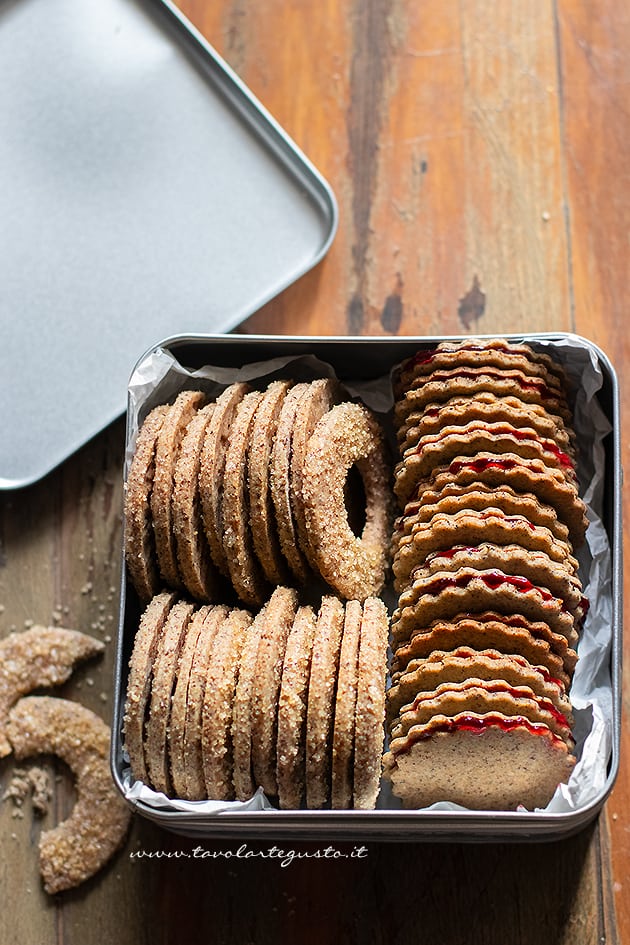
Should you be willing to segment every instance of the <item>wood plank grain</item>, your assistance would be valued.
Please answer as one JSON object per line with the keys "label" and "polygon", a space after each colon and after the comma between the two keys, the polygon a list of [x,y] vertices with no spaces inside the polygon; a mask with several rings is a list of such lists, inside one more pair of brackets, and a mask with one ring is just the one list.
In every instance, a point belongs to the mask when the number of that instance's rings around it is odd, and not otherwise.
{"label": "wood plank grain", "polygon": [[[630,114],[628,92],[630,84],[630,62],[626,53],[630,42],[630,8],[613,0],[557,0],[561,56],[563,112],[572,266],[572,282],[576,330],[596,342],[608,353],[618,371],[622,409],[622,465],[629,468],[630,446],[627,434],[629,420],[630,378],[626,369],[630,361],[630,340],[626,328],[628,299],[628,235],[630,231],[630,168],[627,157],[630,146]],[[620,772],[608,806],[613,874],[604,879],[613,886],[621,941],[630,941],[630,712],[630,638],[626,631],[624,645],[622,736]],[[630,500],[624,490],[624,542],[630,539]],[[630,578],[626,577],[624,614],[626,627],[630,616]]]}
{"label": "wood plank grain", "polygon": [[340,210],[340,223],[333,249],[319,266],[301,279],[238,330],[252,332],[302,334],[346,334],[347,279],[352,267],[353,242],[352,219],[352,170],[349,166],[347,116],[350,109],[353,20],[351,0],[319,5],[316,11],[306,0],[288,4],[283,0],[271,0],[264,4],[235,0],[212,4],[199,0],[184,0],[181,7],[234,68],[315,165],[334,186]]}
{"label": "wood plank grain", "polygon": [[320,22],[308,4],[298,3],[288,15],[279,0],[259,10],[232,3],[222,15],[192,3],[189,12],[242,71],[243,76],[327,176],[339,197],[341,222],[338,236],[323,265],[249,321],[243,330],[309,332],[315,330],[358,333],[441,333],[569,329],[570,313],[553,11],[551,0],[528,3],[457,2],[405,4],[391,0],[343,0]]}

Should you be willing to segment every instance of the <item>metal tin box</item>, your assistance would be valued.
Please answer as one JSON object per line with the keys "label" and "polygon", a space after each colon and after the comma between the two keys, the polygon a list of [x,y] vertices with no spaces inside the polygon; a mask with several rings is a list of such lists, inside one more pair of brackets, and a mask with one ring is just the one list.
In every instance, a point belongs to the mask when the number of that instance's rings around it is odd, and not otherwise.
{"label": "metal tin box", "polygon": [[[601,472],[593,501],[599,508],[601,540],[605,547],[607,577],[597,589],[604,656],[597,677],[605,683],[605,707],[601,721],[603,731],[592,773],[594,783],[586,799],[569,809],[561,803],[544,810],[487,812],[459,809],[404,810],[384,796],[374,811],[299,810],[295,811],[237,810],[229,807],[217,814],[199,813],[197,801],[156,807],[138,799],[128,799],[140,814],[171,830],[193,836],[262,839],[436,840],[555,839],[580,829],[598,813],[611,789],[617,773],[620,738],[622,599],[621,477],[619,430],[619,393],[614,370],[605,354],[589,341],[569,334],[547,334],[532,336],[506,336],[511,341],[525,341],[536,346],[551,348],[567,370],[576,388],[588,398],[599,419],[596,445],[581,436],[581,463],[590,463],[591,456]],[[179,388],[203,386],[203,366],[212,365],[224,384],[271,371],[293,377],[296,366],[311,358],[306,371],[333,370],[352,392],[365,391],[367,401],[375,396],[386,427],[391,421],[387,392],[391,368],[420,349],[458,338],[352,338],[228,336],[173,337],[145,354],[132,377],[128,418],[128,447],[131,455],[137,425],[153,405],[169,400]],[[112,748],[112,766],[115,780],[123,795],[127,791],[121,729],[127,678],[127,666],[140,614],[139,602],[123,578],[116,674]]]}

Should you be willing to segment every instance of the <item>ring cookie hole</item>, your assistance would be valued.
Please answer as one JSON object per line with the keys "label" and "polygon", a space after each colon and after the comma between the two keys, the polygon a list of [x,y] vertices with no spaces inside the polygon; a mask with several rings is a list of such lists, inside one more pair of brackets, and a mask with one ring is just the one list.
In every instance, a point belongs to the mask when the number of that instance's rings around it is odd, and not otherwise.
{"label": "ring cookie hole", "polygon": [[367,520],[367,497],[362,475],[356,463],[349,469],[344,486],[344,499],[348,523],[352,531],[358,539],[362,536]]}

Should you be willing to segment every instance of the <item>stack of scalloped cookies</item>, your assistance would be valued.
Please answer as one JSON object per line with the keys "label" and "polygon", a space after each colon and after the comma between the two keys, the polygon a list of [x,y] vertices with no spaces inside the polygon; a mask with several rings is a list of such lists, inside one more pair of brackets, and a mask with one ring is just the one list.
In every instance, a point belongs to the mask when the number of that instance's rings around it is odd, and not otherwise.
{"label": "stack of scalloped cookies", "polygon": [[567,781],[575,763],[569,690],[577,659],[575,648],[588,604],[583,596],[574,549],[583,543],[587,524],[576,475],[576,448],[564,372],[551,358],[524,345],[471,339],[423,351],[402,364],[395,377],[395,418],[400,454],[393,485],[401,510],[393,537],[393,573],[399,603],[392,617],[392,683],[387,695],[389,749],[384,758],[384,772],[406,807],[425,807],[441,800],[477,809],[533,809],[547,804],[559,783]]}
{"label": "stack of scalloped cookies", "polygon": [[[306,384],[278,379],[260,391],[235,383],[209,402],[201,391],[182,391],[172,403],[153,408],[139,430],[126,488],[125,550],[129,576],[146,607],[133,645],[123,732],[133,777],[168,795],[185,799],[246,800],[260,787],[283,808],[372,808],[379,792],[384,732],[386,655],[389,624],[387,610],[378,596],[385,582],[391,532],[391,486],[382,430],[365,406],[343,400],[340,386],[323,378]],[[354,468],[362,483],[355,511],[347,488]],[[313,607],[313,585],[325,590]]]}

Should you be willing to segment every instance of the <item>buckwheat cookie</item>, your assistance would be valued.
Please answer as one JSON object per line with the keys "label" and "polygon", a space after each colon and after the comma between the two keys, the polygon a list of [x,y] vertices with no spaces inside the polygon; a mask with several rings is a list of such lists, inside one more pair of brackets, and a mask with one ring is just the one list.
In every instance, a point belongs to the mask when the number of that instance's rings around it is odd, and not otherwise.
{"label": "buckwheat cookie", "polygon": [[179,659],[188,625],[194,611],[194,605],[184,601],[177,601],[168,614],[162,633],[158,639],[156,656],[153,668],[149,713],[146,725],[144,747],[149,781],[154,790],[171,796],[173,792],[168,766],[167,737],[170,715],[172,694],[174,690]]}
{"label": "buckwheat cookie", "polygon": [[247,801],[255,791],[252,772],[252,730],[251,726],[252,704],[259,643],[266,622],[267,604],[256,615],[246,634],[241,652],[239,670],[234,699],[231,737],[233,753],[233,782],[236,800]]}
{"label": "buckwheat cookie", "polygon": [[37,625],[20,632],[13,632],[0,641],[0,758],[10,754],[11,747],[5,733],[10,708],[22,696],[38,688],[62,684],[69,678],[75,666],[79,663],[103,653],[105,645],[92,637],[77,631],[56,627],[45,627]]}
{"label": "buckwheat cookie", "polygon": [[309,440],[318,422],[333,406],[340,398],[340,388],[337,382],[331,379],[319,379],[311,382],[302,396],[292,430],[290,469],[290,493],[293,518],[300,547],[313,567],[317,569],[310,546],[310,539],[304,506],[303,485],[303,469]]}
{"label": "buckwheat cookie", "polygon": [[148,776],[144,745],[144,730],[150,697],[153,668],[157,652],[158,642],[162,636],[167,618],[177,598],[175,593],[164,591],[152,599],[144,611],[135,637],[133,650],[129,663],[129,673],[123,725],[125,748],[129,757],[133,779],[148,783]]}
{"label": "buckwheat cookie", "polygon": [[255,555],[250,524],[250,513],[247,483],[247,458],[253,421],[263,395],[258,390],[246,394],[237,409],[230,431],[225,463],[222,508],[222,541],[230,578],[236,592],[241,600],[251,606],[260,606],[267,597],[269,588],[258,560]]}
{"label": "buckwheat cookie", "polygon": [[111,775],[109,757],[110,735],[108,726],[90,710],[71,700],[31,696],[20,700],[11,710],[8,729],[9,738],[18,761],[39,754],[53,754],[68,765],[74,778],[77,798],[69,817],[52,829],[42,832],[39,843],[39,865],[46,893],[53,894],[77,886],[100,870],[123,843],[130,823],[130,810],[114,786]]}
{"label": "buckwheat cookie", "polygon": [[533,458],[539,459],[545,466],[557,469],[571,482],[578,486],[573,459],[552,440],[543,438],[533,429],[526,427],[518,428],[507,422],[491,423],[475,420],[463,426],[454,425],[443,428],[440,432],[422,437],[405,451],[396,469],[403,489],[403,478],[407,477],[415,481],[426,476],[437,466],[444,465],[455,457],[471,456],[484,451],[501,455],[509,451],[526,459]]}
{"label": "buckwheat cookie", "polygon": [[[390,489],[383,434],[375,418],[362,404],[344,403],[335,406],[321,418],[309,440],[303,469],[302,490],[312,556],[322,577],[344,598],[362,600],[380,592],[385,582],[390,531]],[[366,503],[364,528],[359,536],[355,534],[349,522],[344,490],[348,474],[354,465],[359,470],[364,486]]]}
{"label": "buckwheat cookie", "polygon": [[566,691],[560,680],[553,678],[545,667],[531,664],[520,655],[501,653],[493,649],[479,650],[464,646],[452,651],[434,651],[427,658],[415,660],[407,666],[407,670],[387,692],[387,712],[389,719],[398,715],[402,707],[415,699],[419,692],[434,690],[438,684],[449,682],[460,683],[470,678],[487,679],[502,679],[512,686],[527,686],[538,695],[549,699],[563,714],[570,710]]}
{"label": "buckwheat cookie", "polygon": [[201,800],[207,797],[204,777],[202,755],[202,712],[208,673],[211,663],[214,639],[229,613],[229,608],[225,605],[216,605],[209,608],[203,622],[190,668],[187,697],[184,736],[185,780],[186,798],[192,800]]}
{"label": "buckwheat cookie", "polygon": [[287,392],[293,382],[289,380],[279,380],[271,383],[263,394],[254,418],[247,460],[247,476],[249,491],[249,505],[251,528],[254,550],[268,581],[274,585],[288,584],[288,568],[280,546],[271,491],[270,476],[271,456],[280,414]]}
{"label": "buckwheat cookie", "polygon": [[308,393],[309,384],[301,383],[292,387],[286,395],[279,418],[271,456],[270,483],[279,539],[282,551],[294,576],[300,584],[305,583],[311,571],[306,558],[299,544],[291,499],[291,457],[293,430],[300,408],[302,398]]}
{"label": "buckwheat cookie", "polygon": [[442,403],[456,396],[473,396],[480,392],[488,391],[498,396],[514,396],[527,403],[533,403],[544,407],[551,416],[560,418],[563,423],[571,423],[571,412],[563,392],[539,378],[535,378],[519,370],[490,367],[456,367],[433,372],[418,379],[415,385],[395,405],[395,416],[398,423],[404,423],[411,412],[418,411],[433,402]]}
{"label": "buckwheat cookie", "polygon": [[465,613],[457,615],[450,621],[441,620],[435,621],[427,628],[418,628],[412,635],[408,643],[395,650],[391,665],[392,683],[396,684],[400,675],[408,669],[414,660],[428,657],[433,651],[454,650],[461,646],[468,646],[480,650],[490,648],[508,654],[518,654],[534,665],[542,665],[568,689],[577,660],[577,652],[570,648],[564,636],[553,633],[547,624],[541,621],[535,622],[516,614],[502,615],[487,611],[473,616]]}
{"label": "buckwheat cookie", "polygon": [[326,596],[322,598],[318,616],[313,647],[308,695],[306,741],[306,804],[309,809],[322,808],[330,801],[332,741],[335,692],[344,620],[344,606],[336,597]]}
{"label": "buckwheat cookie", "polygon": [[397,549],[401,539],[415,531],[422,524],[428,522],[438,513],[452,515],[465,510],[483,512],[493,509],[498,509],[506,515],[519,515],[536,525],[549,529],[555,538],[567,544],[571,554],[573,550],[569,542],[569,532],[567,526],[559,521],[555,508],[542,502],[531,493],[519,493],[507,485],[491,487],[481,483],[473,482],[467,485],[459,485],[455,483],[446,486],[439,492],[429,489],[424,490],[418,498],[412,500],[405,506],[403,514],[397,519],[392,544],[393,552]]}
{"label": "buckwheat cookie", "polygon": [[402,799],[405,807],[420,808],[446,800],[474,809],[514,810],[520,805],[530,810],[546,806],[559,783],[568,781],[576,760],[562,739],[554,735],[546,725],[531,723],[520,717],[509,718],[495,712],[484,715],[464,713],[453,717],[435,716],[426,724],[413,727],[404,737],[392,744],[384,759],[384,774],[391,780],[394,793]]}
{"label": "buckwheat cookie", "polygon": [[521,515],[505,515],[501,510],[490,507],[482,511],[462,510],[452,515],[438,513],[428,522],[419,523],[409,535],[400,539],[392,566],[396,580],[396,587],[401,588],[406,586],[415,567],[422,564],[430,554],[448,550],[458,544],[470,547],[485,542],[497,545],[518,544],[531,551],[545,552],[552,561],[563,563],[574,573],[578,570],[577,560],[572,556],[570,547],[564,542],[557,540],[549,529],[537,526]]}
{"label": "buckwheat cookie", "polygon": [[155,458],[157,439],[169,407],[162,405],[153,409],[144,421],[137,435],[133,459],[131,463],[125,488],[125,558],[132,582],[140,599],[146,604],[159,589],[161,584],[157,561],[150,502],[155,470]]}
{"label": "buckwheat cookie", "polygon": [[200,635],[205,621],[211,611],[211,604],[199,608],[192,616],[187,628],[178,664],[176,684],[173,692],[167,736],[169,768],[175,796],[184,799],[197,799],[188,797],[187,776],[188,758],[185,745],[185,729],[190,683],[190,675]]}
{"label": "buckwheat cookie", "polygon": [[568,481],[559,470],[550,469],[538,459],[525,459],[509,452],[500,456],[489,452],[480,452],[474,457],[463,456],[433,470],[431,476],[417,482],[410,492],[398,489],[395,482],[394,488],[402,502],[407,502],[414,488],[419,495],[426,487],[439,492],[444,484],[455,482],[463,486],[478,481],[492,487],[501,487],[508,485],[518,492],[533,493],[543,502],[553,507],[562,521],[568,526],[572,546],[576,548],[583,544],[587,525],[586,510],[574,484]]}
{"label": "buckwheat cookie", "polygon": [[489,610],[510,614],[519,613],[531,620],[546,622],[554,632],[564,635],[571,642],[576,629],[574,617],[565,609],[562,601],[554,596],[545,588],[539,587],[521,576],[507,574],[499,569],[478,570],[470,567],[463,567],[454,572],[438,572],[426,578],[416,580],[399,598],[399,605],[392,618],[392,634],[394,646],[408,639],[417,625],[426,626],[433,620],[440,618],[446,619],[462,612],[473,614]]}
{"label": "buckwheat cookie", "polygon": [[386,658],[389,624],[387,610],[383,601],[377,598],[369,598],[365,601],[361,629],[359,654],[355,725],[353,806],[359,809],[374,809],[378,795],[381,773],[381,761],[384,739]]}
{"label": "buckwheat cookie", "polygon": [[220,627],[214,639],[210,663],[208,667],[202,713],[202,761],[207,797],[216,800],[232,800],[234,796],[233,785],[233,758],[231,734],[233,714],[233,706],[241,651],[252,617],[248,611],[233,609]]}
{"label": "buckwheat cookie", "polygon": [[466,712],[481,714],[496,712],[508,717],[520,716],[533,723],[542,723],[565,742],[571,752],[576,746],[570,730],[574,720],[571,712],[564,714],[548,699],[537,695],[526,686],[518,687],[509,686],[504,680],[482,680],[471,678],[460,684],[442,683],[432,691],[419,693],[412,703],[402,707],[392,726],[390,740],[404,737],[412,727],[429,722],[434,715],[451,717]]}
{"label": "buckwheat cookie", "polygon": [[193,417],[189,423],[182,441],[174,472],[174,487],[172,499],[172,523],[175,539],[179,572],[188,591],[195,598],[202,601],[216,600],[220,593],[220,576],[213,563],[202,522],[199,489],[199,475],[201,448],[215,408],[212,403],[201,408]]}
{"label": "buckwheat cookie", "polygon": [[332,779],[331,808],[336,809],[346,809],[352,807],[353,795],[353,768],[355,741],[355,718],[357,701],[359,648],[363,611],[362,605],[357,601],[348,601],[346,605],[335,702],[332,747]]}
{"label": "buckwheat cookie", "polygon": [[227,387],[216,400],[213,414],[207,429],[200,458],[199,485],[203,522],[213,561],[223,575],[229,576],[228,563],[223,549],[222,502],[225,462],[230,428],[238,405],[250,389],[247,384],[238,382]]}
{"label": "buckwheat cookie", "polygon": [[277,781],[276,777],[278,706],[281,684],[283,664],[288,637],[296,615],[298,596],[294,589],[282,587],[275,590],[267,604],[266,617],[258,649],[251,712],[252,760],[255,786],[262,786],[269,798],[277,795]]}
{"label": "buckwheat cookie", "polygon": [[425,436],[439,433],[441,429],[453,425],[462,426],[472,421],[487,423],[507,422],[518,428],[527,427],[534,429],[540,437],[552,440],[575,460],[575,433],[559,418],[550,416],[544,408],[535,404],[527,404],[516,397],[498,397],[486,390],[470,397],[454,397],[443,403],[427,404],[423,410],[411,414],[396,432],[401,453]]}
{"label": "buckwheat cookie", "polygon": [[311,606],[303,606],[298,609],[287,643],[282,672],[282,677],[278,707],[277,759],[276,769],[279,805],[281,809],[296,809],[301,807],[304,801],[306,785],[305,779],[306,717],[312,650],[316,626],[316,616]]}

